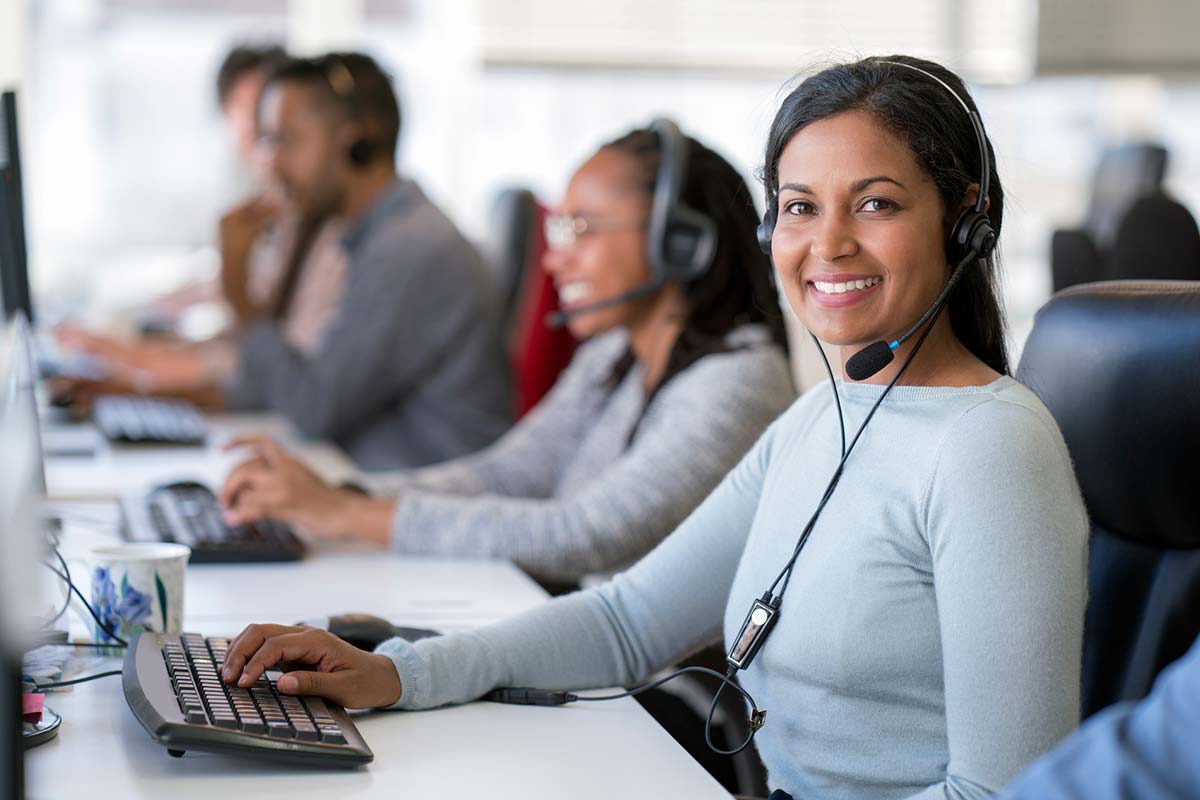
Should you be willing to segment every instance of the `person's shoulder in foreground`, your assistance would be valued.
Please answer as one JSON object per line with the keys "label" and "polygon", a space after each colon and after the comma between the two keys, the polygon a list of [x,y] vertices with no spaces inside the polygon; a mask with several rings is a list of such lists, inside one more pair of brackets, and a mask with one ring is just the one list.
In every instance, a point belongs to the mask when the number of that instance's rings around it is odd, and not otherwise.
{"label": "person's shoulder in foreground", "polygon": [[1027,768],[999,796],[997,800],[1168,800],[1172,798],[1200,798],[1200,639],[1188,653],[1161,674],[1150,696],[1140,703],[1122,703],[1094,716],[1054,750]]}

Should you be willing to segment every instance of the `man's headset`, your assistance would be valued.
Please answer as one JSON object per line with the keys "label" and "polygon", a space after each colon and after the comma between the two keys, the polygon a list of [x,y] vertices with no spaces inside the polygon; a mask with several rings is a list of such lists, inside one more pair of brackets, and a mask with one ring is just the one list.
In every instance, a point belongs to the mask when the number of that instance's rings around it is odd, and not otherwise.
{"label": "man's headset", "polygon": [[[875,63],[892,65],[920,73],[943,87],[966,112],[974,130],[978,146],[981,168],[979,191],[973,206],[961,214],[953,227],[946,246],[947,261],[955,267],[945,287],[922,317],[903,334],[891,342],[877,341],[856,353],[846,362],[846,372],[853,380],[860,381],[875,375],[893,360],[895,350],[917,332],[942,306],[970,264],[989,255],[996,244],[996,233],[986,214],[991,168],[986,136],[978,115],[944,80],[922,68],[902,62],[879,60]],[[766,210],[763,221],[757,230],[759,244],[765,254],[770,255],[774,228],[777,220],[777,187],[768,186]]]}
{"label": "man's headset", "polygon": [[[825,365],[833,390],[842,436],[841,457],[814,512],[802,530],[790,558],[767,590],[753,602],[726,656],[725,674],[699,666],[686,667],[668,675],[620,694],[595,696],[581,696],[571,692],[525,688],[501,688],[484,695],[484,699],[513,704],[556,705],[579,701],[601,701],[637,695],[687,672],[708,674],[722,681],[713,699],[705,729],[705,741],[718,754],[733,755],[745,749],[765,722],[766,710],[758,708],[752,696],[733,679],[739,671],[748,668],[778,621],[781,605],[795,564],[824,508],[835,491],[847,460],[879,407],[910,364],[932,329],[931,323],[919,337],[913,349],[870,409],[847,447],[842,410],[833,374],[827,359]],[[950,262],[955,264],[951,277],[933,304],[909,330],[892,343],[879,342],[854,355],[849,362],[863,361],[866,354],[875,360],[852,372],[852,363],[847,363],[847,371],[854,380],[862,380],[875,374],[893,359],[893,350],[928,323],[936,321],[955,285],[970,264],[989,255],[996,243],[996,234],[985,214],[990,178],[990,160],[982,123],[966,103],[946,82],[924,69],[900,62],[876,61],[921,73],[945,88],[967,112],[975,131],[980,153],[981,172],[979,195],[973,207],[962,214],[955,225],[947,247]],[[748,737],[734,749],[720,749],[710,739],[711,723],[720,694],[727,686],[738,692],[750,706]],[[768,255],[775,221],[775,190],[768,186],[768,209],[758,233],[761,247]],[[775,790],[769,800],[791,800],[785,791]],[[880,355],[869,355],[880,345],[886,354],[886,360],[879,364]]]}
{"label": "man's headset", "polygon": [[[344,103],[356,120],[360,120],[357,85],[352,71],[342,58],[335,54],[328,54],[315,60],[327,83],[336,96]],[[364,135],[360,135],[347,148],[347,158],[352,165],[358,168],[366,167],[375,157],[375,147],[371,140]]]}
{"label": "man's headset", "polygon": [[551,327],[561,327],[575,317],[626,303],[652,294],[670,280],[686,284],[703,276],[711,265],[717,245],[717,225],[709,216],[682,203],[680,197],[688,172],[688,141],[674,122],[660,117],[649,127],[660,139],[660,156],[647,231],[646,256],[651,268],[651,277],[640,285],[614,296],[547,315],[546,324]]}

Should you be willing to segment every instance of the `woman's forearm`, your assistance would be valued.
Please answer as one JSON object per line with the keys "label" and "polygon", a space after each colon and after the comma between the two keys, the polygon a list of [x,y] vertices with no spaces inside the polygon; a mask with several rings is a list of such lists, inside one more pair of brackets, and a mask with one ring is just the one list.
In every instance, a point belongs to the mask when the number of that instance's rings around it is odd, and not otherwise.
{"label": "woman's forearm", "polygon": [[366,496],[351,490],[340,490],[343,507],[339,516],[340,522],[339,526],[344,533],[367,539],[385,548],[390,546],[392,535],[392,523],[397,503],[395,499],[380,499]]}

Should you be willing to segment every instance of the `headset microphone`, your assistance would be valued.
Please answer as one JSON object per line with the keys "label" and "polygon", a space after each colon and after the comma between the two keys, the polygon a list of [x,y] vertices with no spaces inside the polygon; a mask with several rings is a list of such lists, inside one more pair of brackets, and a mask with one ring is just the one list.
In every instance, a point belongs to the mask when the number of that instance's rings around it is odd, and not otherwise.
{"label": "headset microphone", "polygon": [[955,267],[947,283],[933,303],[915,324],[905,333],[890,343],[880,340],[858,351],[848,359],[845,365],[845,371],[848,377],[855,381],[863,381],[875,375],[891,363],[894,358],[894,351],[915,334],[944,304],[963,275],[967,266],[978,256],[973,250]]}
{"label": "headset microphone", "polygon": [[658,290],[663,284],[663,280],[655,278],[634,288],[605,299],[577,306],[548,313],[545,318],[545,324],[548,328],[555,329],[564,327],[570,320],[580,316],[630,302],[652,294]]}

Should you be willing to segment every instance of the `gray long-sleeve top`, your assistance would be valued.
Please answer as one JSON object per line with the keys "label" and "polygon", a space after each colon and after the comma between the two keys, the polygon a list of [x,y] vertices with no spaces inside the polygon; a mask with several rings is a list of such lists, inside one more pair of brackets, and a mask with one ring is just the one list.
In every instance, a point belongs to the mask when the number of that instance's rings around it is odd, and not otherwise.
{"label": "gray long-sleeve top", "polygon": [[744,326],[729,334],[727,351],[705,356],[665,383],[647,405],[641,366],[635,365],[615,387],[610,381],[614,365],[628,349],[628,336],[619,330],[585,342],[548,396],[497,443],[482,452],[450,463],[368,482],[374,493],[393,495],[398,501],[393,520],[393,544],[402,553],[506,557],[541,577],[566,580],[627,565],[648,552],[703,499],[795,396],[785,355],[761,326]]}
{"label": "gray long-sleeve top", "polygon": [[[982,388],[897,387],[880,408],[846,466],[846,470],[796,565],[776,627],[740,682],[769,714],[756,740],[772,784],[799,798],[981,798],[993,793],[1078,724],[1082,627],[1086,587],[1086,515],[1063,440],[1050,414],[1030,391],[1006,376]],[[784,567],[839,458],[838,423],[828,385],[807,392],[765,435],[695,512],[646,558],[602,587],[561,597],[521,615],[476,630],[410,643],[394,638],[377,649],[393,659],[403,687],[399,708],[423,708],[470,700],[499,685],[573,689],[633,683],[722,634],[729,644],[752,605]],[[883,387],[840,384],[849,432],[855,431]]]}
{"label": "gray long-sleeve top", "polygon": [[336,315],[313,352],[302,353],[288,343],[276,321],[262,321],[249,326],[241,343],[237,372],[225,395],[230,409],[270,409],[285,415],[304,435],[336,441],[364,469],[378,470],[420,466],[464,455],[492,443],[512,422],[511,374],[501,340],[496,292],[475,250],[411,180],[399,180],[381,194],[342,238],[348,257],[346,282]]}

